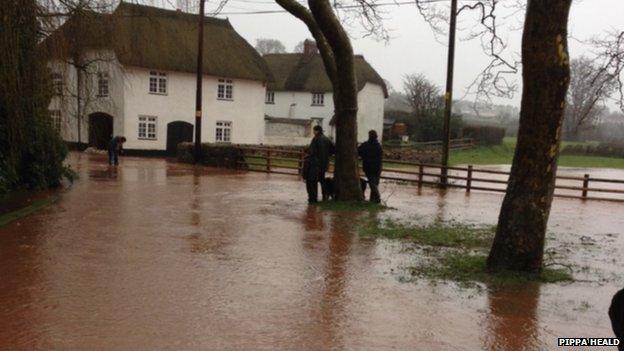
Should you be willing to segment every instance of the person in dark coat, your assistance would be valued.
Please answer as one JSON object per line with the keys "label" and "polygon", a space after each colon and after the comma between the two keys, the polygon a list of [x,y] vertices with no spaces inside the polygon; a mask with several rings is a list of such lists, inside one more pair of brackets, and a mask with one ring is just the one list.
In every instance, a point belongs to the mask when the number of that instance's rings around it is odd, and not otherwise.
{"label": "person in dark coat", "polygon": [[123,143],[127,142],[126,141],[126,138],[122,136],[114,136],[109,143],[108,149],[109,163],[111,165],[118,165],[118,158],[119,154],[121,154],[123,150]]}
{"label": "person in dark coat", "polygon": [[306,176],[306,187],[308,195],[308,203],[314,203],[318,201],[318,183],[321,183],[323,201],[327,201],[328,197],[325,181],[325,175],[329,167],[330,158],[335,152],[335,148],[331,140],[324,135],[322,127],[317,125],[313,128],[314,136],[309,147],[309,165]]}
{"label": "person in dark coat", "polygon": [[611,322],[613,331],[616,336],[620,341],[618,348],[619,351],[624,351],[624,288],[615,294],[613,298],[608,312]]}
{"label": "person in dark coat", "polygon": [[368,180],[371,192],[370,193],[370,201],[376,203],[380,203],[380,195],[378,187],[379,185],[382,168],[382,162],[383,152],[382,147],[378,140],[378,136],[376,130],[369,130],[369,139],[358,147],[358,155],[362,158],[363,170]]}

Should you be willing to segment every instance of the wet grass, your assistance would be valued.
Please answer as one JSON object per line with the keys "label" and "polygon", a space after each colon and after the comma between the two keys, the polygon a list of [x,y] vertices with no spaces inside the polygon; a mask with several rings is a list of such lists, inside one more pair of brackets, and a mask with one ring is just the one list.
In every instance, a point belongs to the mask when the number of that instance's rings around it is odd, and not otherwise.
{"label": "wet grass", "polygon": [[365,236],[371,236],[384,237],[392,239],[408,239],[416,243],[423,245],[449,247],[462,247],[467,248],[490,247],[495,231],[495,227],[481,227],[459,224],[455,225],[433,224],[425,226],[421,226],[394,222],[390,220],[385,220],[381,224],[377,223],[366,226],[361,230],[361,234]]}
{"label": "wet grass", "polygon": [[486,264],[487,254],[490,248],[495,232],[495,227],[458,224],[453,223],[449,224],[438,223],[424,226],[410,223],[398,223],[394,221],[387,220],[380,223],[374,222],[367,223],[361,227],[359,231],[362,236],[403,240],[416,244],[415,252],[418,252],[417,263],[407,267],[408,278],[403,280],[415,280],[419,278],[424,278],[434,281],[453,281],[462,286],[477,286],[481,283],[490,286],[514,286],[534,282],[549,283],[574,281],[571,273],[567,270],[545,267],[541,272],[531,273],[522,273],[507,271],[493,273],[487,271]]}
{"label": "wet grass", "polygon": [[531,282],[551,283],[564,282],[570,282],[574,280],[570,272],[563,269],[555,269],[547,267],[543,268],[541,272],[529,273],[506,271],[502,271],[493,273],[487,271],[486,266],[487,254],[484,252],[472,252],[465,250],[445,250],[423,260],[420,264],[407,268],[412,277],[428,278],[432,280],[453,281],[462,286],[474,286],[479,283],[483,283],[489,287],[502,287],[519,286]]}
{"label": "wet grass", "polygon": [[0,215],[0,228],[14,221],[27,216],[37,211],[46,206],[50,205],[58,200],[58,196],[53,195],[39,200],[35,201],[31,204],[23,208]]}
{"label": "wet grass", "polygon": [[351,211],[355,212],[360,211],[382,211],[390,208],[382,204],[378,204],[365,201],[356,201],[352,202],[342,201],[325,201],[323,202],[319,202],[316,204],[320,209],[328,211]]}

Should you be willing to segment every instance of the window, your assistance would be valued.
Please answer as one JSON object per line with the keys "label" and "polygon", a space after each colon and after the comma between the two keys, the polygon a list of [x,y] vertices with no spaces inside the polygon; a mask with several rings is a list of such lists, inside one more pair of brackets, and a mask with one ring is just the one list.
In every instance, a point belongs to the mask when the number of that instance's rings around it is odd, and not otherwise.
{"label": "window", "polygon": [[233,81],[229,79],[219,79],[218,82],[218,89],[217,98],[220,100],[233,100]]}
{"label": "window", "polygon": [[50,111],[51,122],[54,129],[57,133],[60,133],[61,129],[61,111],[59,110],[50,110],[49,113]]}
{"label": "window", "polygon": [[230,121],[217,121],[216,124],[216,133],[215,138],[216,142],[231,142],[231,136],[232,122]]}
{"label": "window", "polygon": [[275,96],[273,91],[267,91],[266,94],[265,103],[268,104],[274,104],[274,100]]}
{"label": "window", "polygon": [[63,75],[59,73],[52,73],[51,78],[53,92],[54,94],[59,96],[63,95],[64,82],[63,81]]}
{"label": "window", "polygon": [[312,105],[315,106],[323,106],[324,104],[324,93],[313,93],[312,96]]}
{"label": "window", "polygon": [[97,75],[98,80],[97,82],[98,94],[96,94],[100,97],[105,97],[109,95],[109,76],[107,72],[99,72]]}
{"label": "window", "polygon": [[149,86],[149,92],[153,94],[167,94],[167,74],[163,72],[150,71]]}
{"label": "window", "polygon": [[138,133],[138,138],[141,139],[156,140],[156,130],[157,118],[152,116],[139,116]]}

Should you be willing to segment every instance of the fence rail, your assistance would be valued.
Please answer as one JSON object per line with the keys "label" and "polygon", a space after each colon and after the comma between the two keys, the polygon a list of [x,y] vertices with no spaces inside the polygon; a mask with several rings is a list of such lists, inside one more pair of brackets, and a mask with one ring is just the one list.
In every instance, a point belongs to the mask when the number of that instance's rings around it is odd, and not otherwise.
{"label": "fence rail", "polygon": [[[593,177],[588,173],[581,176],[574,176],[564,175],[556,177],[555,192],[554,196],[558,197],[579,199],[624,202],[624,179],[613,179]],[[249,170],[298,176],[302,174],[304,153],[300,150],[296,150],[250,147],[240,147],[246,158],[239,164]],[[465,167],[453,166],[447,166],[449,183],[448,187],[464,189],[469,194],[472,190],[505,193],[508,182],[509,172],[505,171],[479,168],[469,165]],[[420,189],[423,185],[434,186],[440,186],[440,171],[444,166],[436,164],[420,163],[396,160],[386,160],[384,164],[381,179],[416,184]],[[589,186],[598,183],[598,188]],[[333,165],[330,165],[330,172],[333,172]],[[593,195],[597,193],[601,196]]]}

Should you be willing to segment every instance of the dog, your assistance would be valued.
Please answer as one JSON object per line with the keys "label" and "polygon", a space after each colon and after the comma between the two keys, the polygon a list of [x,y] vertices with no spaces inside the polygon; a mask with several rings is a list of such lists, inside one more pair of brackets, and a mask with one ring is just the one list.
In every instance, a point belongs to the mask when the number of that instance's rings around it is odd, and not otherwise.
{"label": "dog", "polygon": [[[324,181],[325,191],[325,196],[329,199],[335,199],[336,193],[335,185],[335,181],[334,178],[326,177]],[[360,185],[363,193],[364,193],[367,187],[368,182],[364,178],[360,178]]]}
{"label": "dog", "polygon": [[624,351],[624,288],[615,294],[612,300],[608,313],[611,320],[612,328],[616,337],[620,340],[620,344],[618,346],[618,351]]}

